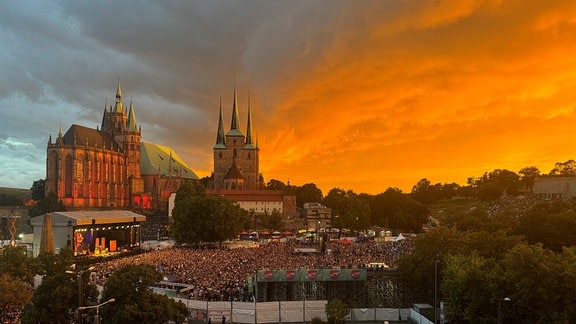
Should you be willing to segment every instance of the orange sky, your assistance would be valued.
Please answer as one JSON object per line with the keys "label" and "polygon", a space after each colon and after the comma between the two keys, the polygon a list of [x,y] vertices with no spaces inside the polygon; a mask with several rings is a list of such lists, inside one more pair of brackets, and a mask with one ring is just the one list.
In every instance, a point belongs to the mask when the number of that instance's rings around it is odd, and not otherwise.
{"label": "orange sky", "polygon": [[[576,158],[576,117],[574,111],[576,99],[576,1],[403,1],[390,17],[380,9],[347,12],[345,7],[333,15],[342,27],[331,40],[331,44],[312,60],[306,58],[308,47],[313,47],[314,39],[302,43],[302,60],[309,68],[292,72],[290,65],[285,68],[286,77],[271,84],[276,90],[266,99],[274,103],[276,109],[268,118],[261,112],[255,126],[259,131],[261,154],[261,170],[268,181],[273,178],[299,185],[313,181],[326,193],[334,187],[375,194],[396,186],[407,192],[423,177],[433,182],[466,184],[466,178],[499,168],[517,171],[526,166],[536,166],[545,174],[558,162]],[[375,7],[388,5],[371,3]]]}
{"label": "orange sky", "polygon": [[47,136],[56,136],[60,124],[66,130],[74,123],[94,128],[101,121],[103,104],[113,102],[116,83],[121,79],[125,104],[134,99],[138,123],[142,126],[143,140],[172,147],[200,177],[212,173],[212,150],[216,137],[220,94],[223,100],[225,130],[229,129],[233,79],[236,75],[241,127],[245,131],[247,92],[251,93],[254,130],[260,146],[260,167],[266,181],[275,179],[297,185],[313,182],[326,194],[333,187],[374,194],[395,186],[407,193],[423,177],[433,182],[465,184],[468,177],[478,177],[497,168],[518,172],[522,167],[535,166],[547,174],[556,163],[576,158],[576,1],[456,0],[269,1],[153,3],[114,2],[114,11],[107,2],[61,1],[56,4],[36,0],[36,6],[11,2],[0,13],[0,97],[0,186],[29,188],[34,180],[44,177]]}

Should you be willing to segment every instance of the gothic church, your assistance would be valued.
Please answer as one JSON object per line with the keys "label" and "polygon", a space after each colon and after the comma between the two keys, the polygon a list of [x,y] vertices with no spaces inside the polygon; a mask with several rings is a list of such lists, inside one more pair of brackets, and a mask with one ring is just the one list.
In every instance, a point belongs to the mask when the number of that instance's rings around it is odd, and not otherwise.
{"label": "gothic church", "polygon": [[222,114],[222,104],[220,103],[219,119],[216,143],[213,148],[214,154],[214,170],[210,180],[209,189],[222,190],[260,190],[265,188],[264,182],[263,178],[259,172],[259,149],[253,138],[250,99],[248,99],[246,134],[241,131],[240,127],[236,88],[234,90],[231,124],[230,130],[226,133],[224,133]]}

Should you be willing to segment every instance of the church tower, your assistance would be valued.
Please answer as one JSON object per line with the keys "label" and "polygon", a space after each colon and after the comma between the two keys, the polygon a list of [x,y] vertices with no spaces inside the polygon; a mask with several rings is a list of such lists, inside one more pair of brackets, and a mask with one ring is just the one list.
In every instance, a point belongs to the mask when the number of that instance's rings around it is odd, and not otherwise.
{"label": "church tower", "polygon": [[68,131],[63,136],[61,126],[54,144],[51,135],[48,142],[47,153],[46,182],[45,186],[46,194],[53,192],[67,209],[96,208],[128,208],[132,206],[131,196],[136,193],[144,192],[144,184],[141,172],[140,158],[141,129],[137,127],[133,103],[130,104],[129,112],[124,109],[120,84],[118,83],[116,94],[115,106],[104,107],[101,129],[92,129],[78,125],[72,125]]}
{"label": "church tower", "polygon": [[[213,189],[243,190],[255,190],[262,189],[259,171],[259,149],[253,142],[250,99],[248,99],[248,113],[246,135],[240,130],[240,126],[236,85],[234,86],[231,123],[230,129],[225,135],[224,132],[222,114],[222,104],[220,100],[218,130],[217,131],[216,143],[213,148],[214,152],[214,171],[212,177],[212,185]],[[230,176],[233,174],[235,179],[242,178],[243,185],[239,186],[237,182],[231,182]]]}

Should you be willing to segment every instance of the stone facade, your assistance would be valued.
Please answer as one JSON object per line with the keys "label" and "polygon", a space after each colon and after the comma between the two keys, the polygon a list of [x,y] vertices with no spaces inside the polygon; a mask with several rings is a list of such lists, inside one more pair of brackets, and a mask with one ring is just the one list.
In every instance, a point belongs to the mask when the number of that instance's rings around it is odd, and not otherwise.
{"label": "stone facade", "polygon": [[[105,108],[100,129],[93,129],[73,124],[63,136],[61,127],[55,142],[50,135],[47,147],[46,175],[45,188],[46,194],[54,193],[68,210],[101,208],[151,210],[166,210],[168,206],[167,202],[171,192],[175,192],[182,183],[199,180],[191,169],[169,148],[141,141],[141,128],[137,126],[134,107],[131,102],[129,109],[125,109],[122,102],[122,91],[118,83],[115,104]],[[153,156],[169,162],[150,160],[147,156]],[[150,151],[143,161],[142,154],[143,149],[145,154]]]}

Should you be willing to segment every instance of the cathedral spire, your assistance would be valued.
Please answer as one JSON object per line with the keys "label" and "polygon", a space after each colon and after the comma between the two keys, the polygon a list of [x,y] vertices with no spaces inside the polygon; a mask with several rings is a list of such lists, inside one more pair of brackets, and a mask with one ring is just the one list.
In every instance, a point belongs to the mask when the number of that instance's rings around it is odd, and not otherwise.
{"label": "cathedral spire", "polygon": [[130,105],[128,119],[128,125],[127,130],[131,132],[135,132],[138,131],[134,109],[133,101],[131,99]]}
{"label": "cathedral spire", "polygon": [[250,93],[248,93],[248,106],[247,127],[245,145],[246,148],[255,148],[252,141],[252,127],[251,108]]}
{"label": "cathedral spire", "polygon": [[239,127],[240,123],[239,124],[238,103],[237,99],[236,82],[236,78],[234,78],[234,89],[233,102],[232,113],[231,126],[230,131],[225,135],[228,136],[244,136]]}
{"label": "cathedral spire", "polygon": [[117,86],[116,98],[115,111],[118,112],[123,112],[122,97],[122,93],[121,88],[119,80]]}
{"label": "cathedral spire", "polygon": [[218,127],[217,136],[215,148],[225,148],[225,139],[223,126],[222,113],[222,98],[220,94],[219,120],[218,125]]}
{"label": "cathedral spire", "polygon": [[238,106],[237,102],[236,83],[236,79],[234,79],[234,88],[233,103],[233,107],[231,125],[231,131],[234,130],[239,130],[239,125]]}

